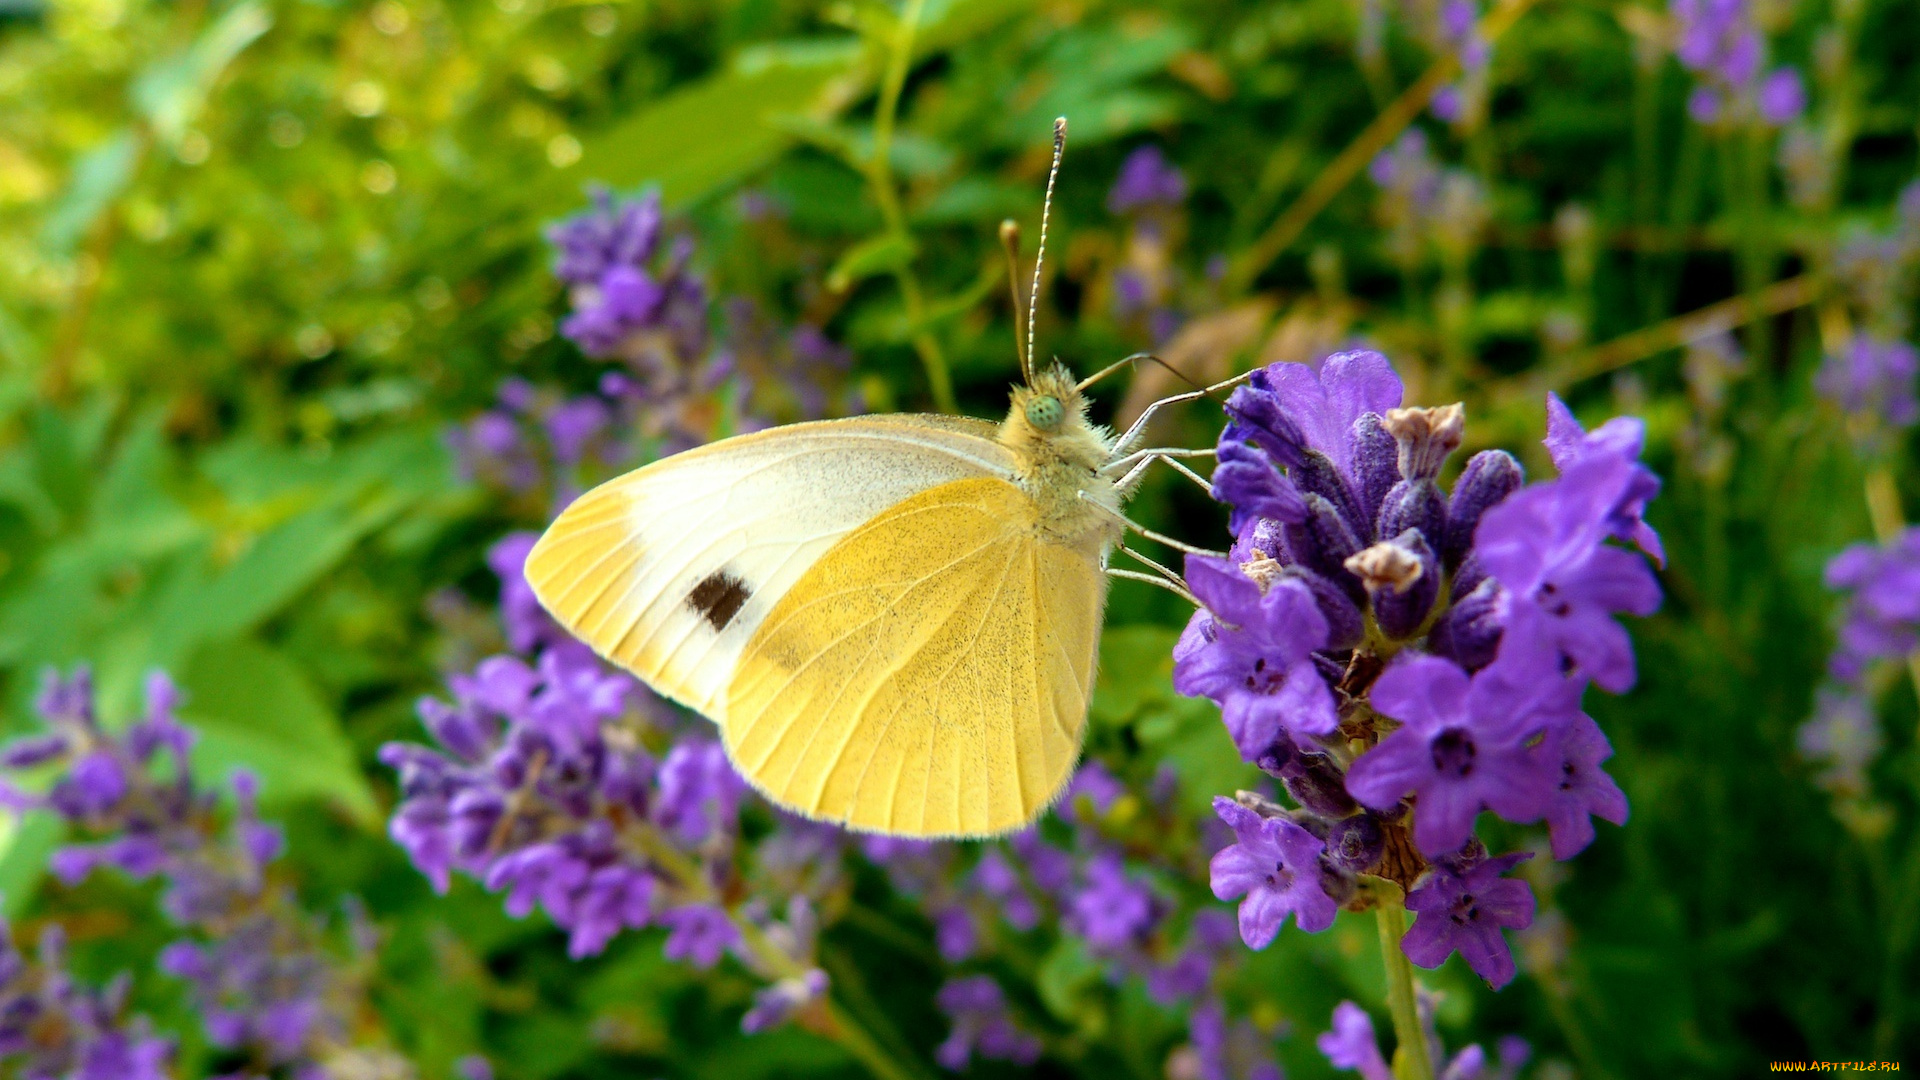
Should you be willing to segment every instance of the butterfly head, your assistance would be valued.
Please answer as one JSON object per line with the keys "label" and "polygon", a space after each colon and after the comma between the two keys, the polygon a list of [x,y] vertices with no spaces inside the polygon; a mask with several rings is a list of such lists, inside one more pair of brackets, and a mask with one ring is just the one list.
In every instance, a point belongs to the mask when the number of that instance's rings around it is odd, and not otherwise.
{"label": "butterfly head", "polygon": [[1103,463],[1108,452],[1105,434],[1087,420],[1088,399],[1082,394],[1072,373],[1063,366],[1057,365],[1036,371],[1030,383],[1013,388],[1009,413],[1001,428],[999,441],[1027,461],[1062,461],[1093,466]]}

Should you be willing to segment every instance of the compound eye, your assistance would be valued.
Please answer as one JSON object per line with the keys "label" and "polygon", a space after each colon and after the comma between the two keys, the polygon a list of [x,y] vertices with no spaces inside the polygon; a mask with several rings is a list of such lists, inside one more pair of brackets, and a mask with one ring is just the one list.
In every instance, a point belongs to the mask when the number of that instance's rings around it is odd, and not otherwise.
{"label": "compound eye", "polygon": [[1064,419],[1064,407],[1056,397],[1043,395],[1032,398],[1027,402],[1025,409],[1026,417],[1030,424],[1039,429],[1050,431],[1058,427]]}

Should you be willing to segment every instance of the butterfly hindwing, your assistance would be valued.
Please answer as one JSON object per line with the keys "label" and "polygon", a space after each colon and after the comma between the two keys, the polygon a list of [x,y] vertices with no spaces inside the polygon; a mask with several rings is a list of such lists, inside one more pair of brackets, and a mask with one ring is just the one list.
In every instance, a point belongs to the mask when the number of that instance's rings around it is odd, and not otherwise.
{"label": "butterfly hindwing", "polygon": [[1098,553],[1044,540],[1034,500],[1007,479],[981,477],[948,482],[908,498],[845,535],[783,595],[741,651],[727,694],[725,741],[735,764],[756,786],[785,806],[857,828],[918,836],[987,835],[1029,823],[1062,789],[1077,757],[1092,683],[1105,586]]}
{"label": "butterfly hindwing", "polygon": [[799,424],[733,438],[672,456],[603,484],[575,500],[542,536],[527,559],[525,576],[546,609],[572,633],[658,690],[724,724],[726,687],[741,651],[769,613],[822,556],[855,528],[919,493],[953,481],[1010,475],[1013,459],[994,439],[993,424],[946,417],[894,415]]}

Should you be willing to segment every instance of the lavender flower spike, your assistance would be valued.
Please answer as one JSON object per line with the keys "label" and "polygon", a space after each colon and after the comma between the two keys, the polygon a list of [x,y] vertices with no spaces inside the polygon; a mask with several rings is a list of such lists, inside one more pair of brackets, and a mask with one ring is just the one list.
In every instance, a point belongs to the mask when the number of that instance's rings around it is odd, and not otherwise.
{"label": "lavender flower spike", "polygon": [[1830,589],[1851,594],[1830,666],[1833,676],[1845,682],[1857,681],[1873,661],[1902,658],[1920,645],[1920,526],[1910,526],[1885,546],[1866,543],[1852,545],[1835,557],[1826,567],[1825,582]]}
{"label": "lavender flower spike", "polygon": [[997,983],[989,976],[973,976],[949,981],[941,987],[936,996],[938,1007],[951,1018],[952,1028],[948,1038],[935,1049],[934,1058],[942,1067],[955,1072],[965,1071],[972,1058],[1006,1061],[1022,1066],[1032,1066],[1040,1057],[1043,1047],[1038,1039],[1017,1027],[1009,1015],[1004,995]]}

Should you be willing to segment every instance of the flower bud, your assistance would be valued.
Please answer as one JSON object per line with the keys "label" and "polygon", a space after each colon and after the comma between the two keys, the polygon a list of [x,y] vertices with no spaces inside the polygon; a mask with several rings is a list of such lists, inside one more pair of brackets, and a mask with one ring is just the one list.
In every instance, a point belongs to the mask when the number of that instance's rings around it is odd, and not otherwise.
{"label": "flower bud", "polygon": [[1288,549],[1293,561],[1339,584],[1357,603],[1365,598],[1357,580],[1344,567],[1345,560],[1357,552],[1360,546],[1355,536],[1333,504],[1319,494],[1308,494],[1306,498],[1307,513],[1302,521],[1284,526]]}
{"label": "flower bud", "polygon": [[1276,778],[1281,778],[1292,767],[1296,753],[1291,736],[1284,733],[1270,748],[1256,759],[1254,764],[1264,772]]}
{"label": "flower bud", "polygon": [[1231,529],[1238,534],[1247,519],[1255,517],[1297,521],[1305,514],[1305,507],[1292,482],[1275,467],[1267,454],[1245,443],[1226,441],[1218,445],[1218,464],[1213,473],[1211,493],[1215,499],[1232,507]]}
{"label": "flower bud", "polygon": [[1325,649],[1332,650],[1348,649],[1356,645],[1363,639],[1365,631],[1364,618],[1360,609],[1341,586],[1319,574],[1301,567],[1286,567],[1285,576],[1301,582],[1311,591],[1321,613],[1328,623],[1329,631]]}
{"label": "flower bud", "polygon": [[1327,857],[1335,868],[1350,874],[1368,873],[1378,864],[1385,851],[1385,835],[1378,818],[1368,813],[1360,813],[1334,823],[1327,839]]}
{"label": "flower bud", "polygon": [[1365,520],[1358,522],[1363,540],[1380,534],[1374,531],[1385,496],[1399,480],[1398,442],[1387,430],[1379,413],[1368,412],[1362,415],[1355,421],[1351,430],[1353,473],[1358,489],[1355,493]]}
{"label": "flower bud", "polygon": [[1308,451],[1299,465],[1292,468],[1289,475],[1300,491],[1321,496],[1333,506],[1356,538],[1371,532],[1371,511],[1363,513],[1358,498],[1334,461],[1317,451]]}
{"label": "flower bud", "polygon": [[1452,659],[1470,673],[1491,663],[1498,651],[1505,624],[1505,607],[1502,590],[1495,579],[1484,578],[1463,597],[1457,598],[1447,612],[1437,621],[1427,640],[1434,654]]}
{"label": "flower bud", "polygon": [[[1306,440],[1298,425],[1282,408],[1278,395],[1259,385],[1242,385],[1233,391],[1224,407],[1232,419],[1221,440],[1246,440],[1266,451],[1276,462],[1291,467],[1298,465],[1306,452]],[[1263,383],[1263,377],[1257,374],[1253,383]]]}
{"label": "flower bud", "polygon": [[1282,778],[1290,796],[1304,808],[1324,817],[1339,818],[1354,812],[1359,807],[1346,790],[1344,774],[1330,758],[1323,754],[1298,753],[1285,771]]}
{"label": "flower bud", "polygon": [[1448,525],[1441,552],[1443,563],[1450,569],[1459,565],[1471,549],[1474,533],[1483,514],[1524,484],[1524,472],[1517,460],[1504,451],[1490,450],[1473,455],[1455,485],[1447,515]]}
{"label": "flower bud", "polygon": [[1390,541],[1383,542],[1349,560],[1350,567],[1356,559],[1376,567],[1387,576],[1361,577],[1368,584],[1375,620],[1382,632],[1392,639],[1401,640],[1412,636],[1425,621],[1437,598],[1441,575],[1437,561],[1424,537],[1416,530],[1408,529]]}
{"label": "flower bud", "polygon": [[1354,897],[1358,887],[1355,878],[1338,867],[1333,861],[1323,854],[1320,859],[1321,881],[1321,888],[1336,905],[1344,906]]}
{"label": "flower bud", "polygon": [[1432,480],[1404,480],[1393,487],[1383,503],[1378,524],[1378,535],[1384,539],[1392,540],[1410,529],[1417,530],[1426,538],[1430,547],[1439,545],[1447,527],[1447,509],[1445,499]]}

